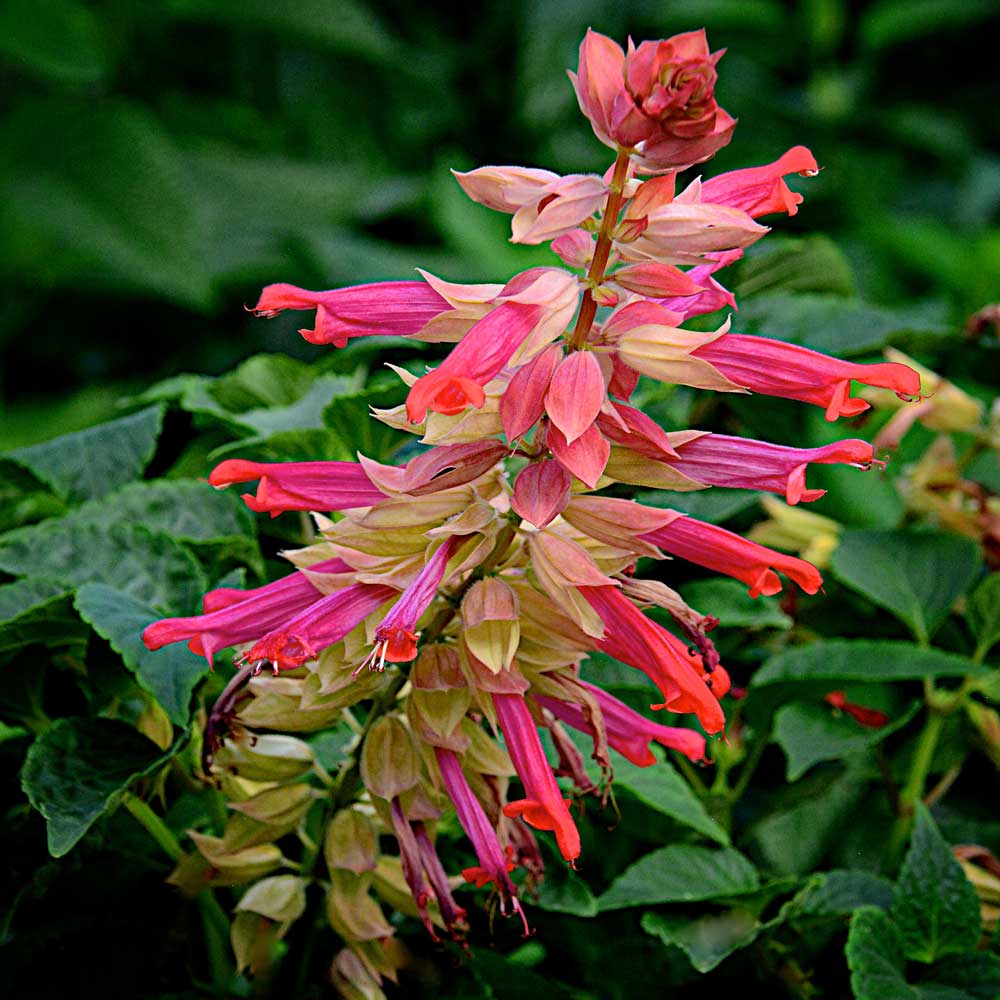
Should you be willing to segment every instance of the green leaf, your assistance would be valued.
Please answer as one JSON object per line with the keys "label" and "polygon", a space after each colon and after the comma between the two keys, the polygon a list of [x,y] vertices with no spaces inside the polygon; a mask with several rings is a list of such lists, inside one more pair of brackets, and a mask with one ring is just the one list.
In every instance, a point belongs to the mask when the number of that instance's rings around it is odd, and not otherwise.
{"label": "green leaf", "polygon": [[925,807],[918,802],[913,836],[898,879],[891,914],[899,929],[903,949],[908,958],[928,963],[945,955],[974,950],[982,927],[978,896]]}
{"label": "green leaf", "polygon": [[829,705],[796,703],[783,706],[775,715],[774,739],[782,748],[787,758],[786,781],[794,782],[817,763],[840,759],[848,755],[872,748],[909,722],[920,708],[918,702],[884,726],[876,728],[862,726],[846,712],[838,713]]}
{"label": "green leaf", "polygon": [[861,907],[874,906],[887,911],[893,902],[893,887],[888,880],[868,872],[844,869],[827,872],[816,877],[790,904],[792,915],[827,916],[837,916],[852,913]]}
{"label": "green leaf", "polygon": [[937,338],[947,336],[951,331],[937,309],[921,306],[891,310],[834,295],[771,293],[751,298],[741,304],[737,328],[742,332],[759,333],[824,352],[849,357],[878,350],[893,340],[906,334],[919,333]]}
{"label": "green leaf", "polygon": [[866,775],[848,771],[838,774],[818,773],[787,789],[783,796],[772,796],[768,804],[770,811],[751,828],[749,836],[756,845],[764,863],[773,871],[783,874],[804,874],[815,869],[842,833],[845,819],[861,800],[868,782]]}
{"label": "green leaf", "polygon": [[103,79],[109,70],[109,49],[101,20],[95,12],[76,0],[6,0],[0,7],[0,56],[40,77],[69,84],[94,84]]}
{"label": "green leaf", "polygon": [[66,587],[48,580],[28,578],[0,586],[0,653],[36,643],[53,646],[85,639],[86,634],[68,602],[69,593]]}
{"label": "green leaf", "polygon": [[857,289],[852,268],[843,253],[832,240],[823,235],[816,234],[800,239],[787,239],[771,244],[760,244],[753,249],[741,266],[735,290],[741,301],[745,298],[767,292],[827,293],[845,297],[855,296]]}
{"label": "green leaf", "polygon": [[647,806],[695,830],[722,845],[728,846],[730,842],[727,832],[709,816],[701,802],[687,783],[669,762],[663,761],[649,768],[628,767],[616,768],[615,786],[625,788]]}
{"label": "green leaf", "polygon": [[[303,429],[323,428],[324,412],[333,399],[340,394],[349,392],[356,387],[354,379],[339,375],[320,375],[296,401],[284,406],[262,407],[243,411],[235,418],[240,424],[251,429],[259,435],[266,437],[282,432]],[[355,424],[355,433],[361,424]]]}
{"label": "green leaf", "polygon": [[751,598],[746,586],[738,581],[726,579],[697,580],[682,587],[681,593],[687,603],[699,611],[717,617],[723,626],[732,627],[790,629],[792,620],[782,611],[777,598],[765,597]]}
{"label": "green leaf", "polygon": [[600,912],[651,904],[701,901],[753,893],[760,887],[759,875],[755,867],[740,853],[730,848],[710,848],[685,844],[672,844],[646,855],[619,875],[598,901]]}
{"label": "green leaf", "polygon": [[925,36],[941,41],[943,32],[960,30],[967,27],[970,22],[995,15],[996,7],[990,0],[880,0],[862,13],[860,36],[866,48],[878,50],[906,43]]}
{"label": "green leaf", "polygon": [[851,974],[851,984],[855,1000],[920,1000],[920,992],[906,982],[903,974],[904,958],[898,931],[883,910],[872,907],[864,907],[856,911],[852,919],[846,949],[846,955]]}
{"label": "green leaf", "polygon": [[947,534],[868,530],[846,532],[832,558],[832,570],[839,580],[894,614],[909,626],[920,641],[926,642],[947,616],[953,604],[970,585],[982,566],[979,547],[970,540]]}
{"label": "green leaf", "polygon": [[930,983],[960,989],[964,996],[975,998],[975,1000],[995,1000],[1000,994],[1000,955],[984,952],[975,952],[949,956],[936,963],[930,972]]}
{"label": "green leaf", "polygon": [[128,416],[7,453],[6,458],[26,468],[68,501],[75,502],[102,497],[139,477],[152,457],[162,425],[163,406],[155,405]]}
{"label": "green leaf", "polygon": [[1000,639],[1000,574],[993,573],[986,578],[972,593],[968,598],[966,608],[966,617],[977,640],[977,656],[984,657]]}
{"label": "green leaf", "polygon": [[90,582],[105,583],[159,610],[177,613],[190,613],[195,610],[206,587],[201,569],[190,553],[174,540],[140,526],[118,525],[105,529],[95,525],[67,523],[68,518],[49,523],[43,540],[35,534],[35,528],[18,529],[0,537],[0,569],[12,574],[47,578],[72,588]]}
{"label": "green leaf", "polygon": [[174,753],[174,748],[165,752],[129,726],[119,721],[101,718],[91,719],[75,717],[56,720],[35,742],[29,750],[21,774],[21,784],[31,803],[46,818],[49,852],[55,857],[61,857],[71,850],[98,818],[115,808],[122,794],[134,780],[155,772]]}
{"label": "green leaf", "polygon": [[664,944],[677,946],[683,950],[697,971],[703,973],[711,971],[733,952],[753,942],[763,925],[753,913],[744,909],[735,908],[722,913],[705,915],[694,919],[678,914],[644,913],[641,920],[642,929],[647,933],[660,939]]}
{"label": "green leaf", "polygon": [[[214,380],[200,380],[191,387],[204,387],[208,398],[216,407],[229,413],[240,414],[266,408],[289,406],[301,398],[309,389],[316,377],[315,371],[307,364],[281,354],[260,354],[247,359],[231,372]],[[182,397],[182,407],[189,408]]]}
{"label": "green leaf", "polygon": [[196,655],[183,645],[176,644],[154,651],[148,650],[142,641],[142,630],[161,616],[147,605],[102,583],[88,583],[79,588],[74,603],[82,618],[121,655],[126,666],[136,677],[139,684],[157,700],[170,720],[180,727],[186,726],[190,718],[191,696],[198,683],[210,670],[204,658]]}
{"label": "green leaf", "polygon": [[560,874],[551,874],[547,871],[546,876],[539,885],[537,897],[534,901],[539,908],[551,912],[564,913],[579,917],[589,918],[597,915],[599,904],[585,881],[570,871]]}
{"label": "green leaf", "polygon": [[875,682],[923,679],[927,678],[979,676],[989,672],[966,658],[933,648],[925,649],[911,643],[893,640],[832,640],[789,649],[769,659],[750,679],[752,689],[783,683],[844,681]]}
{"label": "green leaf", "polygon": [[340,396],[332,400],[323,413],[324,423],[338,434],[351,449],[377,461],[387,462],[402,442],[404,435],[378,420],[372,418],[369,413],[370,405],[383,409],[388,408],[398,402],[400,393],[394,389],[374,396],[368,393]]}

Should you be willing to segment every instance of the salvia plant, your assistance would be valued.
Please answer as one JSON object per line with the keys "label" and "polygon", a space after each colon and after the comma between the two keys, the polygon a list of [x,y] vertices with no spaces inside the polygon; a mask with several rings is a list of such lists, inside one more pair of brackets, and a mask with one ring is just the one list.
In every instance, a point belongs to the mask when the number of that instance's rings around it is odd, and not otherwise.
{"label": "salvia plant", "polygon": [[[201,674],[179,642],[211,666],[232,649],[235,669],[197,727],[199,777],[223,793],[229,810],[211,833],[191,828],[188,852],[144,800],[122,789],[123,802],[177,862],[169,881],[198,899],[207,928],[227,927],[211,889],[243,887],[228,934],[239,967],[263,978],[295,921],[322,914],[338,938],[329,976],[343,997],[379,997],[412,959],[397,936],[400,918],[411,917],[458,954],[492,934],[473,908],[533,935],[533,906],[586,916],[587,822],[615,823],[615,769],[649,775],[625,786],[723,849],[687,845],[675,858],[707,881],[678,900],[755,899],[699,931],[656,912],[643,917],[644,932],[683,949],[702,972],[769,927],[760,914],[795,881],[764,887],[709,811],[729,769],[741,763],[741,793],[768,740],[763,735],[747,762],[741,702],[713,641],[717,610],[670,588],[671,566],[687,563],[740,582],[754,601],[793,588],[818,595],[830,560],[852,576],[839,522],[801,509],[825,493],[808,482],[811,465],[842,465],[870,478],[916,423],[944,431],[980,427],[982,406],[899,352],[884,363],[851,363],[764,335],[733,332],[725,270],[770,231],[758,219],[798,213],[803,198],[785,179],[815,177],[820,167],[809,149],[797,145],[766,165],[677,181],[732,140],[737,122],[714,98],[718,61],[701,30],[626,47],[590,30],[571,78],[582,113],[614,159],[603,176],[489,165],[454,176],[469,199],[510,216],[513,243],[550,246],[563,266],[534,266],[499,284],[460,284],[436,275],[314,292],[284,283],[265,287],[253,312],[266,319],[291,309],[314,314],[304,340],[340,349],[363,337],[390,337],[451,347],[444,359],[420,373],[394,364],[406,401],[373,410],[369,419],[412,437],[395,465],[361,451],[355,461],[264,462],[229,456],[208,475],[216,489],[256,482],[242,500],[254,512],[314,525],[305,545],[284,551],[292,572],[253,590],[228,582],[204,593],[202,614],[154,620],[141,635],[163,671],[183,655],[188,697]],[[992,754],[1000,743],[994,710],[968,699],[975,685],[937,691],[926,677],[959,675],[941,662],[888,671],[888,680],[924,676],[930,715],[886,840],[897,863],[915,829],[897,889],[872,874],[807,885],[788,911],[806,921],[837,912],[836,893],[860,900],[848,954],[859,995],[877,996],[878,969],[905,990],[904,964],[974,952],[981,930],[978,897],[919,800],[945,717],[964,705]],[[830,424],[880,406],[895,411],[874,442],[852,437],[803,448],[691,428],[667,432],[640,404],[642,379],[720,393],[766,395],[818,407]],[[826,681],[819,721],[849,719],[848,749],[868,749],[914,715],[858,702],[817,665],[812,680]],[[936,453],[912,479],[907,502],[986,544],[988,522],[950,499],[963,493],[957,472],[941,489],[948,455]],[[773,495],[751,539],[685,513],[685,496],[718,487]],[[930,657],[929,636],[960,590],[929,615],[918,583],[914,600],[861,583],[860,592],[914,626],[914,656]],[[973,602],[977,670],[993,645],[994,586]],[[601,910],[642,903],[649,866],[601,897]],[[110,589],[90,581],[76,599],[84,618],[107,623]],[[632,671],[661,722],[607,690]],[[26,765],[25,784],[37,805],[52,812],[40,753]],[[807,724],[799,745],[786,733],[790,772],[832,758],[810,750]],[[996,858],[969,848],[960,860],[977,886],[986,885]],[[119,624],[101,631],[130,663],[137,643]],[[333,760],[303,737],[334,730],[341,735]],[[679,494],[644,503],[630,498],[633,487]],[[163,413],[147,410],[126,419],[133,434]],[[783,830],[789,840],[809,837],[806,814]],[[452,843],[461,835],[469,863],[455,867]],[[787,684],[801,666],[770,672]],[[713,330],[700,316],[727,315]],[[883,545],[883,558],[911,558]]]}

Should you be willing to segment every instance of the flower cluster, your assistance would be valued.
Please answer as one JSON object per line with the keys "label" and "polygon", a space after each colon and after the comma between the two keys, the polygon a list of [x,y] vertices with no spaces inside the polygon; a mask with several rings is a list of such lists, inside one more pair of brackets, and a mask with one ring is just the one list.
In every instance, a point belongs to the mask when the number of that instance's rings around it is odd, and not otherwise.
{"label": "flower cluster", "polygon": [[[693,429],[669,434],[629,401],[641,377],[721,392],[766,394],[819,406],[830,421],[864,412],[869,403],[851,395],[853,381],[913,398],[921,392],[918,374],[902,363],[853,364],[781,341],[731,332],[729,317],[711,333],[684,329],[685,320],[736,305],[717,274],[769,231],[758,217],[797,211],[801,200],[784,178],[818,172],[810,150],[796,146],[769,164],[678,184],[678,171],[707,159],[730,140],[736,122],[715,101],[716,63],[700,31],[622,49],[599,33],[587,33],[573,79],[581,109],[616,159],[606,175],[566,175],[515,166],[488,166],[455,176],[470,199],[511,216],[514,242],[551,245],[565,267],[532,267],[503,284],[458,285],[436,276],[316,292],[278,283],[264,289],[255,312],[267,318],[286,310],[316,311],[308,342],[342,347],[358,336],[394,336],[455,345],[443,361],[418,377],[397,369],[408,388],[405,404],[374,416],[428,446],[405,464],[223,461],[209,476],[214,487],[257,482],[245,500],[254,511],[341,512],[335,521],[319,515],[320,543],[288,554],[295,572],[258,590],[210,592],[200,616],[156,622],[143,635],[150,649],[183,640],[207,657],[236,646],[242,667],[214,713],[205,743],[218,775],[268,776],[279,793],[298,772],[240,770],[259,755],[243,727],[309,732],[329,727],[350,707],[369,702],[354,755],[333,783],[326,846],[331,920],[347,944],[337,975],[386,974],[391,962],[381,944],[394,933],[369,894],[373,885],[401,877],[428,932],[462,936],[466,916],[434,847],[435,820],[453,808],[478,860],[461,874],[479,887],[492,884],[504,913],[521,912],[516,868],[538,878],[542,858],[533,831],[548,833],[569,865],[582,851],[563,776],[578,794],[599,792],[565,727],[585,733],[607,781],[613,748],[639,767],[656,764],[655,743],[697,762],[705,757],[705,735],[723,734],[728,677],[707,634],[716,623],[662,583],[633,577],[636,559],[672,556],[744,582],[753,596],[779,593],[784,576],[812,595],[823,583],[815,566],[684,514],[600,493],[614,483],[688,492],[716,486],[772,492],[794,505],[823,495],[806,483],[810,464],[843,463],[867,471],[876,461],[871,443],[853,438],[806,450]],[[580,662],[597,649],[647,676],[654,707],[693,718],[681,728],[656,724],[580,677]],[[250,849],[225,837],[199,847],[217,871],[224,855]],[[380,855],[375,829],[395,835],[399,859]],[[642,610],[661,607],[676,627],[666,628]],[[547,731],[559,763],[551,764],[539,732]]]}

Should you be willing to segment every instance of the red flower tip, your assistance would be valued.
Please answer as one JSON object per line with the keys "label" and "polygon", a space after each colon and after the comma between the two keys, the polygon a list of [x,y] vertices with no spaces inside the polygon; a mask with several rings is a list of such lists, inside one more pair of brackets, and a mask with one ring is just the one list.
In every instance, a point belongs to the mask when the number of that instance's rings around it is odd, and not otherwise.
{"label": "red flower tip", "polygon": [[208,479],[209,483],[216,488],[223,488],[232,484],[258,480],[263,476],[266,470],[262,464],[242,459],[231,459],[222,462],[213,469]]}
{"label": "red flower tip", "polygon": [[265,636],[254,645],[251,650],[240,657],[240,662],[261,663],[270,663],[276,673],[282,670],[291,670],[297,668],[317,655],[311,645],[303,637],[278,631]]}
{"label": "red flower tip", "polygon": [[428,409],[447,415],[456,415],[470,406],[481,408],[485,402],[484,388],[471,378],[458,375],[450,375],[436,370],[428,373],[419,379],[411,388],[406,401],[408,419],[412,423],[420,423],[425,417]]}
{"label": "red flower tip", "polygon": [[844,691],[833,691],[826,695],[825,701],[836,709],[845,712],[850,715],[861,725],[867,728],[883,728],[889,721],[889,715],[879,710],[847,701]]}

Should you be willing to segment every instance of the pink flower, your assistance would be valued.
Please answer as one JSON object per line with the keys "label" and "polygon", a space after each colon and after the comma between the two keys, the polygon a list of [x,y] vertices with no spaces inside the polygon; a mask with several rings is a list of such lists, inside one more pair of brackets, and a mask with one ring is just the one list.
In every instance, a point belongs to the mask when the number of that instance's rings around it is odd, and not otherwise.
{"label": "pink flower", "polygon": [[686,276],[702,290],[690,296],[678,296],[661,299],[658,303],[670,311],[677,313],[681,322],[692,317],[707,314],[726,307],[736,309],[736,300],[732,293],[716,280],[713,276],[716,271],[734,262],[743,256],[742,249],[738,249],[705,255],[710,262],[697,265],[686,272]]}
{"label": "pink flower", "polygon": [[369,480],[362,466],[353,462],[324,462],[258,463],[240,459],[222,461],[209,476],[209,483],[219,489],[232,484],[260,480],[256,495],[244,494],[243,498],[249,508],[257,512],[269,512],[273,518],[284,511],[337,511],[370,506],[384,499],[385,495]]}
{"label": "pink flower", "polygon": [[632,156],[638,168],[650,173],[680,170],[709,158],[730,141],[736,122],[715,101],[716,64],[723,53],[709,53],[704,30],[683,33],[666,40],[644,42],[636,49],[630,41],[627,55],[612,39],[589,30],[581,46],[578,73],[570,73],[581,109],[590,121],[598,139],[609,146],[636,150]]}
{"label": "pink flower", "polygon": [[893,362],[869,364],[857,364],[830,357],[803,347],[764,337],[727,333],[715,341],[695,350],[694,355],[710,363],[732,381],[762,394],[798,400],[826,408],[826,419],[832,421],[841,416],[854,417],[868,409],[870,405],[864,400],[850,398],[851,380],[867,385],[890,389],[903,399],[920,396],[920,375],[905,365]]}
{"label": "pink flower", "polygon": [[464,173],[452,172],[465,192],[471,199],[496,210],[513,213],[511,242],[535,245],[569,233],[596,213],[607,197],[607,185],[596,175],[571,174],[564,177],[544,171],[518,167],[494,167],[490,166]]}
{"label": "pink flower", "polygon": [[749,439],[704,432],[686,431],[669,436],[681,458],[669,463],[685,475],[699,482],[714,486],[759,490],[783,494],[788,504],[815,501],[825,494],[825,490],[808,489],[804,482],[809,463],[828,464],[845,463],[867,471],[875,462],[872,445],[857,439],[846,439],[818,448],[800,449]]}
{"label": "pink flower", "polygon": [[728,172],[702,182],[701,193],[702,201],[741,209],[754,217],[777,212],[786,212],[790,216],[796,214],[804,197],[791,191],[783,179],[785,175],[796,173],[801,176],[812,177],[818,173],[818,166],[812,153],[805,146],[796,146],[789,150],[776,161],[767,165]]}
{"label": "pink flower", "polygon": [[495,885],[500,896],[502,909],[505,914],[515,911],[521,912],[515,888],[509,876],[514,865],[501,847],[495,830],[490,823],[480,802],[471,789],[456,755],[448,749],[435,747],[434,751],[446,791],[455,808],[461,825],[472,844],[478,860],[478,866],[463,869],[463,878],[481,887],[490,882]]}
{"label": "pink flower", "polygon": [[331,344],[344,348],[350,338],[365,336],[411,336],[418,333],[430,320],[450,308],[449,303],[423,281],[400,281],[369,284],[318,292],[308,291],[289,284],[275,284],[265,287],[253,311],[258,317],[272,318],[287,309],[300,310],[317,309],[315,329],[303,329],[299,331],[306,340],[315,344]]}
{"label": "pink flower", "polygon": [[806,561],[765,547],[719,527],[696,520],[685,515],[642,536],[665,551],[695,564],[735,578],[747,584],[752,597],[780,593],[782,586],[775,570],[779,570],[797,583],[806,593],[815,594],[822,585],[822,578],[818,570]]}
{"label": "pink flower", "polygon": [[[322,597],[304,573],[295,572],[266,586],[246,591],[222,591],[226,596],[219,598],[220,590],[205,595],[205,615],[164,619],[151,624],[143,631],[143,640],[148,649],[155,650],[169,644],[187,639],[192,651],[207,658],[210,665],[215,652],[226,647],[247,642],[276,627],[312,605]],[[310,568],[318,572],[340,572],[347,566],[340,559],[331,559]]]}
{"label": "pink flower", "polygon": [[357,625],[396,593],[392,588],[382,585],[357,583],[321,598],[308,606],[301,612],[274,628],[257,641],[251,649],[240,658],[240,662],[262,665],[270,664],[275,671],[295,669],[315,657],[326,648],[341,640]]}
{"label": "pink flower", "polygon": [[544,313],[541,305],[505,302],[476,323],[440,365],[419,379],[410,389],[406,402],[407,415],[411,423],[420,423],[425,417],[428,409],[448,415],[460,413],[470,405],[480,408],[485,401],[484,386],[501,372],[517,349],[536,326]]}
{"label": "pink flower", "polygon": [[464,540],[461,536],[452,535],[440,545],[377,628],[375,632],[376,645],[362,666],[368,665],[372,669],[382,670],[386,662],[400,663],[412,661],[417,655],[417,635],[414,630],[418,621],[433,601],[443,580],[448,561]]}
{"label": "pink flower", "polygon": [[534,722],[522,694],[493,693],[492,698],[508,752],[525,790],[526,798],[506,804],[503,810],[506,816],[519,817],[537,829],[554,831],[559,849],[563,857],[571,863],[579,856],[581,849],[579,833],[568,810],[568,800],[564,799],[543,750]]}
{"label": "pink flower", "polygon": [[[579,683],[597,699],[609,745],[639,767],[651,766],[658,762],[650,747],[652,741],[683,754],[693,761],[702,761],[705,756],[705,738],[693,729],[663,726],[649,720],[600,688],[585,682]],[[583,707],[575,703],[535,694],[536,701],[574,729],[594,736],[596,731],[594,724],[588,717]]]}

